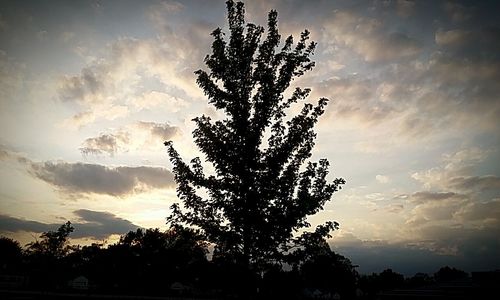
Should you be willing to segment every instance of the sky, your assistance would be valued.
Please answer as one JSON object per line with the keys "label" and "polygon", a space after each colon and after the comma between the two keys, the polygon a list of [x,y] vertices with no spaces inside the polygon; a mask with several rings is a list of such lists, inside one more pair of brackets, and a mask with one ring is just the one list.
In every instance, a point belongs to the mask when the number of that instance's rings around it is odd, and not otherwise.
{"label": "sky", "polygon": [[[408,275],[418,272],[436,272],[441,266],[448,265],[470,271],[500,269],[500,34],[499,3],[494,1],[282,1],[246,1],[246,21],[265,26],[268,10],[277,9],[281,36],[295,35],[307,28],[318,45],[313,58],[317,66],[292,85],[312,88],[311,103],[324,96],[331,101],[316,128],[317,138],[312,160],[326,158],[331,162],[330,179],[342,176],[348,183],[309,221],[314,225],[333,219],[341,224],[330,241],[333,250],[350,258],[361,273],[379,272],[387,268]],[[202,60],[210,51],[212,29],[219,27],[227,29],[224,1],[2,1],[0,9],[0,234],[17,239],[23,244],[33,241],[41,232],[54,229],[69,219],[75,226],[72,243],[113,242],[122,234],[140,227],[165,229],[170,205],[177,201],[171,166],[162,141],[171,140],[185,160],[201,155],[192,142],[193,118],[202,115],[224,117],[211,106],[195,82],[194,71],[205,68]]]}

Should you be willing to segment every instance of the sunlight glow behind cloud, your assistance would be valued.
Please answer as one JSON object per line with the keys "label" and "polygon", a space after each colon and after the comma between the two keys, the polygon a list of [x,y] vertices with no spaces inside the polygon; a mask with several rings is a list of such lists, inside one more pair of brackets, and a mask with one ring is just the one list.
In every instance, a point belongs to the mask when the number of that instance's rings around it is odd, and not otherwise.
{"label": "sunlight glow behind cloud", "polygon": [[[500,266],[497,253],[500,249],[500,125],[500,22],[495,14],[499,5],[492,1],[316,1],[276,1],[246,2],[249,20],[264,24],[268,9],[275,8],[279,14],[279,26],[283,35],[307,28],[319,45],[315,54],[316,68],[292,85],[312,88],[310,102],[324,96],[331,100],[326,113],[320,121],[314,158],[327,157],[332,164],[332,173],[347,180],[346,188],[335,196],[323,212],[311,218],[312,224],[332,219],[340,221],[342,230],[331,240],[332,245],[362,267],[361,271],[379,271],[392,254],[398,262],[392,267],[410,272],[421,264],[429,268],[450,262],[467,269]],[[16,236],[23,232],[40,232],[59,222],[54,216],[60,208],[62,218],[76,221],[77,236],[103,239],[140,226],[163,227],[169,204],[175,200],[175,187],[163,141],[174,140],[180,151],[188,160],[199,154],[192,141],[193,118],[204,113],[216,118],[223,117],[210,107],[195,81],[194,71],[203,67],[203,57],[210,52],[210,32],[219,25],[225,30],[224,1],[106,1],[97,9],[88,2],[75,2],[61,7],[54,2],[10,1],[1,3],[0,28],[0,174],[0,232]],[[380,265],[374,263],[370,257],[380,257]]]}

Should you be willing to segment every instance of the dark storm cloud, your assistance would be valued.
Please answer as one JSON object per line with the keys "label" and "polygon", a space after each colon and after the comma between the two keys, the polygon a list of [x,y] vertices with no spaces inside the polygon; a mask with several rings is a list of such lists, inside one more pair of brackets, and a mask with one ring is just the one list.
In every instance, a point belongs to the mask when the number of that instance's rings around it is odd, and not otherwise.
{"label": "dark storm cloud", "polygon": [[[496,254],[499,244],[493,235],[489,234],[480,238],[474,238],[463,240],[460,244],[459,252],[455,254],[448,254],[436,252],[418,244],[394,244],[379,242],[375,244],[368,242],[364,242],[359,245],[353,246],[333,246],[333,250],[350,258],[355,265],[359,265],[358,272],[368,274],[374,272],[380,272],[391,267],[394,271],[402,273],[408,276],[412,276],[418,272],[424,272],[432,274],[437,271],[442,267],[448,265],[469,271],[480,271],[493,270],[500,265],[500,260]],[[476,244],[479,242],[483,244]]]}
{"label": "dark storm cloud", "polygon": [[80,150],[82,154],[87,155],[92,154],[97,155],[101,154],[106,153],[111,156],[117,153],[121,143],[127,143],[129,140],[128,134],[124,132],[120,132],[116,134],[102,134],[97,137],[88,138],[84,141]]}
{"label": "dark storm cloud", "polygon": [[[120,218],[115,215],[108,212],[103,212],[81,209],[73,212],[77,219],[71,222],[74,228],[75,228],[73,233],[71,233],[70,237],[75,238],[87,238],[104,239],[113,234],[123,234],[131,230],[134,230],[140,227],[127,220]],[[62,224],[51,224],[17,218],[5,215],[0,215],[0,232],[19,232],[21,231],[39,233],[57,229]]]}
{"label": "dark storm cloud", "polygon": [[72,236],[76,238],[83,237],[92,237],[98,239],[103,239],[112,234],[122,234],[140,227],[127,220],[120,218],[108,212],[102,212],[83,209],[74,211],[74,214],[82,220],[74,224],[75,230]]}
{"label": "dark storm cloud", "polygon": [[390,268],[396,272],[401,273],[407,276],[412,276],[419,272],[425,272],[431,274],[435,272],[441,267],[447,265],[457,266],[457,262],[461,260],[457,257],[449,255],[440,255],[428,249],[422,248],[412,244],[393,244],[383,241],[359,241],[359,243],[351,245],[339,245],[333,244],[332,249],[336,252],[348,257],[354,264],[360,266],[356,269],[362,274],[370,274],[374,272],[379,273],[386,269]]}
{"label": "dark storm cloud", "polygon": [[16,218],[1,214],[0,217],[0,231],[7,232],[27,231],[32,232],[43,232],[55,227],[54,224],[47,224],[35,221],[32,221]]}
{"label": "dark storm cloud", "polygon": [[46,162],[42,163],[30,163],[30,173],[36,177],[68,193],[90,193],[105,194],[115,196],[122,196],[136,192],[144,189],[159,188],[168,188],[174,186],[173,175],[169,170],[163,168],[149,167],[107,167],[102,165],[78,163],[54,162]]}
{"label": "dark storm cloud", "polygon": [[[481,226],[474,227],[470,226],[459,225],[452,227],[436,225],[428,226],[423,227],[420,231],[421,236],[426,239],[426,243],[432,242],[431,246],[437,253],[450,253],[462,260],[462,265],[469,265],[469,269],[473,268],[494,269],[500,267],[500,258],[498,255],[498,249],[500,249],[500,224],[497,217],[496,222],[487,223]],[[496,208],[498,212],[498,204]]]}
{"label": "dark storm cloud", "polygon": [[358,271],[365,273],[380,272],[388,268],[412,277],[417,272],[435,273],[440,267],[448,265],[469,271],[481,271],[498,269],[500,265],[500,258],[497,251],[500,247],[500,227],[497,223],[490,226],[466,228],[462,225],[451,228],[444,226],[428,226],[415,232],[412,242],[401,242],[393,243],[382,240],[362,240],[351,234],[338,238],[334,238],[331,242],[332,249],[350,258],[355,265],[359,265]]}

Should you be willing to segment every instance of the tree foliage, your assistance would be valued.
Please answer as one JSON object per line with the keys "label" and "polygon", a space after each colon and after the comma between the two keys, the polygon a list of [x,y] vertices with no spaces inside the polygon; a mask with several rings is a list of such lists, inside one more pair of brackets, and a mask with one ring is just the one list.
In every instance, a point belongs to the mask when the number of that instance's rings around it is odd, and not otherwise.
{"label": "tree foliage", "polygon": [[74,231],[74,227],[72,226],[70,221],[69,221],[59,227],[56,231],[49,231],[42,233],[40,237],[42,241],[36,241],[32,243],[28,244],[27,251],[32,254],[37,255],[43,255],[55,258],[60,258],[66,255],[72,248],[68,245],[70,240],[68,240],[70,233]]}
{"label": "tree foliage", "polygon": [[[290,93],[291,97],[284,97],[293,80],[313,68],[315,64],[310,58],[317,44],[309,41],[309,31],[304,30],[295,44],[291,35],[282,42],[277,23],[277,12],[273,10],[268,13],[267,32],[260,26],[245,22],[244,4],[240,2],[227,1],[229,39],[220,27],[213,31],[212,53],[204,58],[208,70],[196,70],[198,84],[215,108],[225,113],[225,118],[216,121],[205,115],[195,118],[194,142],[204,154],[207,162],[212,164],[215,170],[214,175],[204,172],[200,158],[195,158],[186,164],[171,142],[166,142],[177,185],[177,191],[182,204],[174,204],[168,222],[198,227],[208,240],[216,245],[215,255],[228,256],[247,265],[282,261],[285,255],[297,240],[293,233],[310,225],[306,218],[318,212],[344,182],[340,177],[330,182],[326,179],[330,163],[325,159],[309,163],[316,136],[313,127],[324,112],[328,99],[320,98],[316,105],[306,102],[310,89],[297,87]],[[315,231],[323,237],[339,225],[335,222],[329,222]],[[302,109],[296,116],[287,117],[285,111],[297,102],[304,102]],[[207,196],[202,196],[201,191],[205,191]]]}
{"label": "tree foliage", "polygon": [[21,262],[22,256],[22,249],[19,242],[7,237],[0,236],[0,275],[4,272],[10,272],[15,270]]}

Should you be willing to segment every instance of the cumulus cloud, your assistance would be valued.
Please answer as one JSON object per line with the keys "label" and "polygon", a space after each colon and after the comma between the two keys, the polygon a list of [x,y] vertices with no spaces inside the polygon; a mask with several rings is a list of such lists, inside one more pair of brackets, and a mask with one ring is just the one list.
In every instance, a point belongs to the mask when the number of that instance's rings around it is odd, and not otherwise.
{"label": "cumulus cloud", "polygon": [[[434,44],[413,34],[412,26],[396,26],[390,16],[397,12],[400,16],[412,16],[417,26],[425,27],[429,21],[428,8],[420,2],[402,1],[377,1],[368,9],[361,7],[339,8],[323,19],[323,37],[319,44],[329,60],[342,62],[343,68],[339,71],[330,69],[329,78],[313,87],[316,96],[326,96],[336,100],[335,105],[331,105],[332,115],[358,120],[362,125],[371,126],[380,124],[391,127],[399,138],[410,140],[421,140],[441,134],[449,136],[451,132],[479,130],[491,133],[497,132],[500,105],[498,101],[500,73],[500,30],[497,23],[489,19],[479,23],[464,24],[452,23],[442,14],[447,13],[455,20],[464,20],[472,10],[457,2],[443,4],[443,12],[437,12],[436,18],[440,21],[438,29],[434,33]],[[359,54],[363,61],[353,57],[353,52]],[[481,9],[490,9],[486,3]]]}
{"label": "cumulus cloud", "polygon": [[84,141],[80,150],[82,154],[87,155],[91,154],[98,155],[103,153],[107,153],[108,155],[112,156],[122,147],[121,145],[129,142],[129,135],[125,132],[119,132],[116,134],[102,134],[97,137],[88,138]]}
{"label": "cumulus cloud", "polygon": [[[123,234],[140,227],[127,220],[119,217],[111,213],[107,212],[94,211],[85,209],[80,209],[73,212],[76,217],[75,220],[71,220],[74,231],[70,236],[72,238],[85,238],[104,239],[114,234]],[[38,233],[45,232],[52,230],[56,230],[61,224],[49,223],[44,223],[36,221],[22,219],[6,215],[0,214],[0,232],[18,232],[22,231]]]}
{"label": "cumulus cloud", "polygon": [[387,101],[378,93],[384,93],[380,90],[377,90],[377,82],[354,75],[341,78],[337,77],[331,78],[318,83],[314,91],[314,96],[325,96],[335,99],[335,105],[331,105],[331,110],[327,111],[331,115],[338,116],[344,118],[356,120],[365,125],[373,125],[391,119],[399,109],[395,104]]}
{"label": "cumulus cloud", "polygon": [[167,123],[161,124],[153,122],[138,122],[138,126],[143,129],[149,131],[152,136],[161,140],[168,140],[172,138],[178,131],[178,128]]}
{"label": "cumulus cloud", "polygon": [[487,175],[485,176],[468,176],[464,177],[464,176],[453,177],[449,179],[448,183],[450,188],[463,191],[480,191],[495,190],[500,190],[500,178],[496,176],[492,175]]}
{"label": "cumulus cloud", "polygon": [[105,69],[97,67],[93,68],[87,67],[82,69],[81,74],[73,76],[66,76],[61,79],[59,93],[60,98],[64,101],[94,102],[103,101],[103,94],[106,88],[104,84],[107,79],[105,76]]}
{"label": "cumulus cloud", "polygon": [[[413,173],[412,178],[422,183],[426,189],[434,188],[449,189],[453,187],[465,187],[465,185],[459,185],[464,182],[465,177],[470,177],[470,173],[474,170],[477,164],[485,160],[490,152],[487,150],[474,147],[457,151],[457,152],[449,154],[444,154],[442,157],[442,165],[423,171]],[[491,177],[488,176],[486,181],[491,182]],[[474,180],[470,180],[471,184]],[[475,180],[478,182],[481,180]]]}
{"label": "cumulus cloud", "polygon": [[[199,67],[210,44],[210,30],[206,23],[193,22],[175,32],[171,30],[163,32],[156,38],[148,40],[144,39],[122,38],[114,42],[108,47],[106,56],[91,60],[77,75],[67,75],[60,78],[58,93],[60,99],[64,102],[77,102],[83,110],[73,117],[68,119],[67,123],[75,122],[77,127],[93,121],[98,118],[113,119],[126,116],[130,111],[126,104],[133,104],[133,108],[139,110],[153,107],[160,101],[172,104],[180,104],[171,107],[181,108],[185,106],[182,102],[187,98],[198,98],[203,96],[202,92],[197,88],[194,72]],[[160,91],[152,92],[144,88],[144,83],[154,79],[160,82]],[[81,118],[83,111],[87,117],[88,112],[92,112],[93,118]],[[200,47],[200,40],[206,40],[207,49]],[[172,96],[167,90],[175,92],[176,96]]]}
{"label": "cumulus cloud", "polygon": [[58,189],[71,194],[89,193],[104,194],[114,196],[122,196],[151,189],[172,188],[174,185],[173,175],[169,170],[162,168],[141,166],[139,167],[109,167],[101,165],[93,164],[58,162],[46,162],[42,163],[30,163],[30,173],[37,178],[46,182]]}
{"label": "cumulus cloud", "polygon": [[349,11],[336,11],[332,17],[324,24],[325,30],[325,37],[324,41],[335,41],[351,48],[363,57],[365,61],[374,62],[393,60],[400,58],[406,58],[414,56],[422,50],[421,44],[415,39],[402,32],[387,32],[381,19],[368,18]]}
{"label": "cumulus cloud", "polygon": [[139,150],[156,149],[162,146],[164,141],[170,140],[180,132],[179,128],[168,123],[161,123],[140,121],[120,128],[107,133],[103,133],[98,136],[85,139],[80,148],[80,152],[84,155],[94,155],[107,154],[112,156],[118,153],[128,152],[134,150]]}
{"label": "cumulus cloud", "polygon": [[450,196],[446,195],[437,195],[437,198],[428,198],[420,199],[421,202],[417,202],[418,204],[411,210],[410,217],[406,220],[406,224],[412,226],[417,226],[433,224],[440,221],[452,221],[455,212],[456,212],[469,201],[461,195],[454,195]]}
{"label": "cumulus cloud", "polygon": [[23,154],[12,150],[4,145],[0,144],[0,161],[15,161],[21,164],[26,164],[30,163],[30,160],[26,158]]}
{"label": "cumulus cloud", "polygon": [[462,207],[455,213],[455,217],[463,221],[475,221],[494,220],[500,227],[500,198],[495,198],[490,201],[482,202],[472,202]]}
{"label": "cumulus cloud", "polygon": [[474,243],[478,242],[476,237],[481,235],[486,251],[489,256],[500,243],[500,239],[490,233],[500,232],[500,203],[497,197],[500,186],[500,181],[498,177],[493,175],[471,176],[475,171],[477,165],[486,159],[490,151],[473,148],[459,150],[442,156],[442,165],[423,172],[414,173],[413,178],[420,182],[426,190],[416,192],[406,197],[406,203],[413,206],[406,221],[407,229],[411,236],[430,241],[426,246],[436,252],[457,255],[471,255],[471,251],[477,255],[480,251],[474,248]]}
{"label": "cumulus cloud", "polygon": [[83,143],[81,149],[80,147],[80,152],[85,155],[92,154],[96,155],[106,153],[112,156],[117,152],[120,147],[120,144],[124,143],[128,143],[129,137],[127,133],[122,133],[116,134],[102,134],[97,137],[91,138],[86,139]]}

